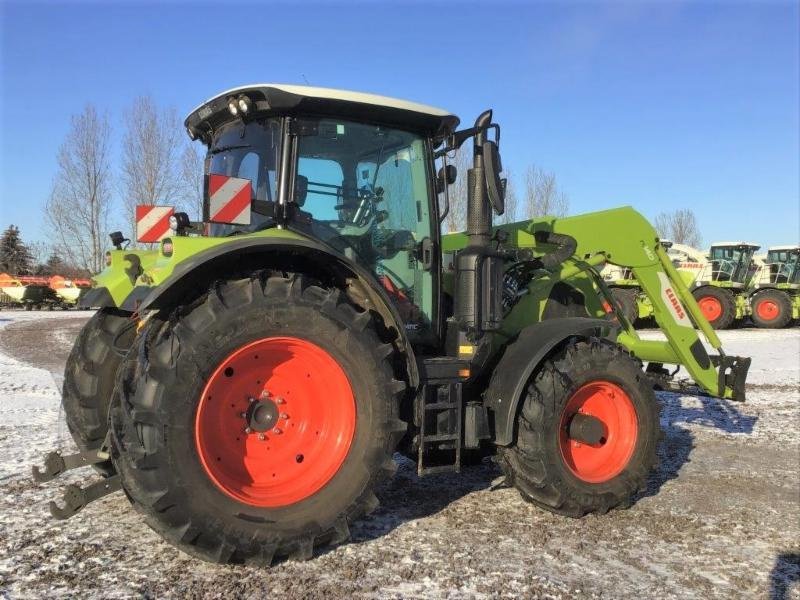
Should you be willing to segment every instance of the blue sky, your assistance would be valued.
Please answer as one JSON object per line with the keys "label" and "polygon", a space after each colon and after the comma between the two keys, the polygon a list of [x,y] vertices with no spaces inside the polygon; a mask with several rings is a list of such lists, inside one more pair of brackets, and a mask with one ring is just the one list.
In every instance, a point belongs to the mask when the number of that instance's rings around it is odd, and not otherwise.
{"label": "blue sky", "polygon": [[239,4],[84,2],[72,3],[0,2],[2,69],[0,149],[0,226],[17,223],[26,239],[45,239],[41,213],[56,167],[55,154],[68,129],[69,117],[90,100],[110,115],[119,144],[122,113],[135,96],[149,92],[160,104],[175,106],[181,116],[215,93],[240,84],[264,81],[298,83],[354,89],[402,97],[447,108],[469,125],[482,108],[492,107],[502,127],[503,164],[519,175],[529,162],[555,172],[576,213],[631,203],[651,219],[662,210],[691,207],[697,213],[705,244],[721,239],[746,238],[766,245],[797,242],[799,235],[798,5],[794,2],[740,3],[457,3]]}

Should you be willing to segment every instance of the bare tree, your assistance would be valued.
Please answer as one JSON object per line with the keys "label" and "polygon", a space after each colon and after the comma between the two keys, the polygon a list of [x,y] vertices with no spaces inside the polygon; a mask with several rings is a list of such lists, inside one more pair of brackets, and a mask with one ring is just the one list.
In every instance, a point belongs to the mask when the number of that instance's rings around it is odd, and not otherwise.
{"label": "bare tree", "polygon": [[72,117],[70,130],[58,153],[58,169],[45,210],[45,220],[52,231],[55,245],[62,249],[63,255],[69,262],[85,270],[96,272],[103,267],[109,211],[111,200],[111,180],[109,159],[111,130],[107,116],[98,114],[94,106],[88,104],[82,113]]}
{"label": "bare tree", "polygon": [[659,235],[662,239],[668,239],[674,243],[683,244],[691,247],[698,248],[702,244],[702,239],[694,212],[689,209],[679,209],[669,213],[663,212],[657,215],[654,225]]}
{"label": "bare tree", "polygon": [[[472,165],[472,153],[471,148],[463,147],[456,151],[452,157],[448,157],[448,163],[456,167],[457,175],[455,183],[449,187],[449,210],[443,224],[446,233],[462,231],[466,230],[468,189],[468,170]],[[440,206],[443,199],[443,195],[440,195]],[[443,205],[440,210],[444,210]]]}
{"label": "bare tree", "polygon": [[558,189],[557,181],[554,173],[545,171],[534,165],[529,165],[525,172],[525,209],[526,217],[531,218],[546,216],[565,216],[569,209],[569,201],[567,195],[562,191]]}
{"label": "bare tree", "polygon": [[183,131],[174,108],[160,108],[150,96],[143,96],[134,100],[124,119],[126,130],[123,141],[121,184],[125,209],[133,231],[135,227],[135,206],[142,204],[150,205],[157,204],[177,205],[182,198],[182,181],[179,166],[179,161],[183,144]]}
{"label": "bare tree", "polygon": [[197,149],[195,144],[191,144],[186,146],[181,156],[180,163],[180,173],[183,186],[183,192],[184,208],[198,220],[202,220],[203,208],[203,187],[204,183],[203,162],[203,157]]}

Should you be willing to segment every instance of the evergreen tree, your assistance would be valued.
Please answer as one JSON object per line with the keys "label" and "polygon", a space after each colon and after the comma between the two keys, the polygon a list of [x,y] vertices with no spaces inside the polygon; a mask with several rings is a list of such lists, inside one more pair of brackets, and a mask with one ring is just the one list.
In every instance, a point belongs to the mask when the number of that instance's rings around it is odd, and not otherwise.
{"label": "evergreen tree", "polygon": [[22,240],[20,235],[19,228],[11,224],[3,233],[0,239],[0,272],[5,272],[14,275],[26,275],[31,273],[33,265],[33,259],[29,250]]}
{"label": "evergreen tree", "polygon": [[67,270],[67,266],[57,252],[52,252],[44,263],[37,265],[35,274],[43,276],[62,275]]}

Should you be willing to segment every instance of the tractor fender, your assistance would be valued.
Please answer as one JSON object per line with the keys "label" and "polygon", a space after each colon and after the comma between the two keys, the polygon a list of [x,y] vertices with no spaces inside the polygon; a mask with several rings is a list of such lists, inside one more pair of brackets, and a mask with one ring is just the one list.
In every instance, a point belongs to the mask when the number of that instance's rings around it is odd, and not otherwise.
{"label": "tractor fender", "polygon": [[136,287],[125,303],[135,297],[138,311],[156,310],[168,310],[182,301],[190,290],[207,289],[215,281],[241,271],[244,267],[282,269],[291,270],[292,261],[304,260],[307,265],[311,263],[318,272],[330,273],[336,280],[344,284],[349,280],[357,280],[359,291],[363,294],[362,305],[380,314],[387,329],[394,329],[397,333],[396,344],[405,355],[410,386],[414,389],[419,382],[416,360],[401,317],[384,289],[370,272],[346,257],[337,253],[327,246],[309,239],[273,238],[258,236],[235,239],[200,252],[179,263],[162,283],[155,287]]}
{"label": "tractor fender", "polygon": [[509,344],[495,368],[485,395],[485,404],[494,415],[494,444],[506,446],[513,442],[516,417],[520,402],[524,395],[531,376],[544,359],[564,340],[575,335],[614,337],[620,326],[612,321],[582,317],[570,317],[543,321],[524,328],[513,342]]}
{"label": "tractor fender", "polygon": [[77,305],[79,309],[88,309],[96,307],[102,308],[107,307],[117,307],[109,291],[106,287],[90,288],[78,301]]}

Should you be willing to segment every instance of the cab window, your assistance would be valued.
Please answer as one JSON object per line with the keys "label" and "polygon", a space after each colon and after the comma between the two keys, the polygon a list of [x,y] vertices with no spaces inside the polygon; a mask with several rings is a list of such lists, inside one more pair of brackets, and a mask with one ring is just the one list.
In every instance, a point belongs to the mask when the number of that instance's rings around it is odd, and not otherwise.
{"label": "cab window", "polygon": [[395,303],[410,335],[429,333],[434,314],[434,280],[431,270],[420,262],[420,249],[424,240],[433,236],[431,219],[425,139],[414,133],[378,125],[326,119],[301,121],[298,129],[295,197],[297,227],[308,229],[313,236],[326,242],[373,273]]}

